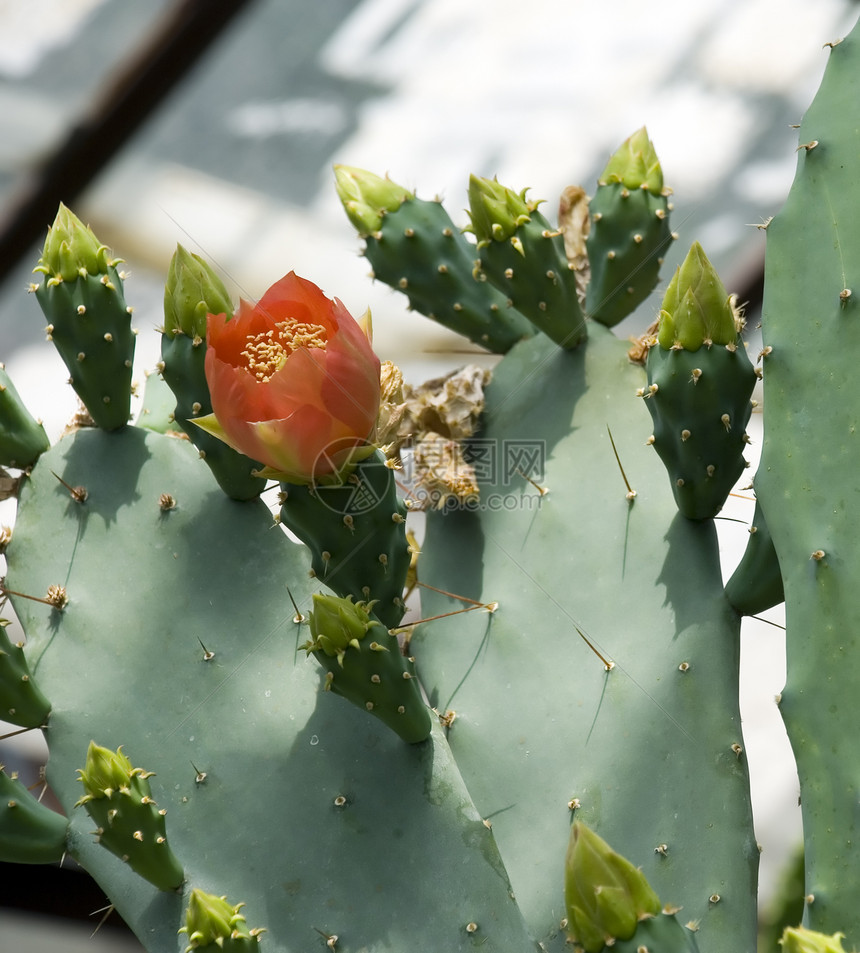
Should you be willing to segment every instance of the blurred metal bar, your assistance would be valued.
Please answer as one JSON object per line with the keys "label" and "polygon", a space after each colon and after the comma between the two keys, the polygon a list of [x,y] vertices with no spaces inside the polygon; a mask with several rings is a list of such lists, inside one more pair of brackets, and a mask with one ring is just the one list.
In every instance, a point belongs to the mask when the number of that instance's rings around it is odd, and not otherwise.
{"label": "blurred metal bar", "polygon": [[70,202],[84,189],[158,106],[240,11],[251,4],[252,0],[178,0],[172,4],[141,43],[106,80],[103,91],[70,129],[65,140],[45,163],[35,169],[0,214],[0,282],[53,222],[59,202]]}

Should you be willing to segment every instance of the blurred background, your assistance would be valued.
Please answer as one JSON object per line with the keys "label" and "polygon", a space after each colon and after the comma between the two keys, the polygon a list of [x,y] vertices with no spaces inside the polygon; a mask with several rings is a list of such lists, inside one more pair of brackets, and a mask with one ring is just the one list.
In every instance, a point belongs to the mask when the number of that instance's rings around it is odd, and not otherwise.
{"label": "blurred background", "polygon": [[[593,193],[599,171],[620,142],[645,123],[675,194],[673,226],[681,235],[663,272],[664,285],[693,240],[699,240],[725,281],[747,306],[755,342],[765,237],[757,227],[778,211],[795,173],[796,124],[814,94],[828,57],[823,45],[848,32],[858,6],[846,0],[649,0],[568,0],[316,0],[0,0],[0,356],[27,405],[55,439],[76,407],[64,368],[45,338],[42,312],[25,291],[59,201],[65,201],[127,264],[126,292],[139,333],[135,374],[141,381],[158,360],[163,276],[178,241],[216,265],[233,295],[253,299],[292,269],[359,314],[372,307],[376,352],[399,363],[412,384],[470,361],[492,366],[496,359],[405,308],[405,297],[369,281],[367,264],[333,189],[332,163],[341,162],[384,173],[427,198],[440,195],[457,224],[464,224],[468,174],[497,175],[504,184],[547,200],[546,216],[552,219],[562,188],[575,182]],[[785,678],[780,629],[749,620],[744,624],[742,685],[745,744],[751,765],[765,902],[800,838],[796,786],[789,749],[773,699]],[[105,897],[71,864],[64,870],[0,866],[0,948],[37,953],[140,950],[113,920],[92,938]],[[727,573],[745,546],[752,502],[733,499],[719,523]],[[31,732],[0,741],[0,762],[34,779],[44,755],[41,739]],[[617,329],[622,336],[641,332],[654,316],[654,299]]]}

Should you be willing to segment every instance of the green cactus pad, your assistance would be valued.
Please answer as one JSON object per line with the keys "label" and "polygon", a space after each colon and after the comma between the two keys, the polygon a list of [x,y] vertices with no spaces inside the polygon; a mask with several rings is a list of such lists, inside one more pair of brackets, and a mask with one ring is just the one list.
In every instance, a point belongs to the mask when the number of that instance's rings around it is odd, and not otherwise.
{"label": "green cactus pad", "polygon": [[803,914],[806,927],[827,934],[843,931],[847,950],[860,947],[860,906],[857,902],[860,860],[855,844],[858,819],[858,765],[860,761],[860,733],[856,729],[857,658],[860,647],[857,581],[860,576],[860,552],[857,545],[857,463],[860,405],[858,295],[860,291],[860,223],[854,202],[860,180],[860,104],[853,88],[860,65],[860,32],[857,28],[832,47],[820,89],[800,125],[796,176],[785,205],[768,226],[763,310],[765,438],[755,485],[779,562],[785,588],[787,676],[779,705],[797,763],[806,853],[805,892],[812,897]]}
{"label": "green cactus pad", "polygon": [[4,367],[0,364],[0,465],[21,469],[31,467],[50,444],[42,425],[34,419],[26,409]]}
{"label": "green cactus pad", "polygon": [[687,518],[695,520],[707,519],[716,515],[747,465],[742,453],[748,439],[745,430],[752,411],[751,396],[757,376],[742,345],[738,346],[712,345],[692,352],[679,348],[666,350],[658,345],[650,348],[647,360],[648,386],[639,390],[654,422],[653,439],[649,440],[665,465],[679,510]]}
{"label": "green cactus pad", "polygon": [[405,532],[406,505],[396,494],[395,472],[387,466],[383,454],[377,451],[370,457],[360,462],[342,484],[310,487],[282,483],[281,522],[305,543],[311,552],[313,573],[323,583],[341,596],[351,596],[358,602],[374,601],[374,613],[388,629],[397,626],[402,618],[405,608],[402,596],[411,558]]}
{"label": "green cactus pad", "polygon": [[361,603],[353,604],[350,599],[318,594],[314,596],[314,609],[310,617],[311,638],[302,648],[313,655],[326,672],[325,688],[343,697],[383,721],[408,743],[420,743],[430,736],[431,720],[416,680],[413,660],[404,658],[396,636],[390,633],[368,613],[371,607]]}
{"label": "green cactus pad", "polygon": [[24,727],[34,728],[45,724],[51,707],[49,702],[39,689],[33,677],[25,655],[23,644],[13,644],[6,631],[9,624],[6,620],[0,619],[0,716],[5,721]]}
{"label": "green cactus pad", "polygon": [[[418,627],[409,645],[431,704],[451,720],[448,739],[478,807],[490,818],[515,891],[533,935],[552,953],[569,950],[561,929],[561,879],[572,811],[625,856],[635,860],[660,898],[684,908],[684,920],[701,920],[698,942],[704,953],[734,953],[755,948],[755,874],[757,863],[737,695],[740,619],[725,599],[714,523],[689,521],[678,514],[660,461],[645,444],[649,417],[630,395],[645,383],[642,369],[629,363],[626,344],[598,324],[582,348],[565,353],[542,335],[515,348],[499,363],[487,391],[481,438],[523,471],[526,453],[545,455],[534,480],[549,491],[543,494],[503,463],[481,483],[482,509],[430,515],[418,567],[421,581],[480,603],[500,603],[493,615],[474,612]],[[434,615],[462,607],[462,602],[425,588],[421,612]],[[607,423],[636,498],[629,500],[607,433]],[[609,671],[580,635],[578,628],[614,667]]]}
{"label": "green cactus pad", "polygon": [[[610,160],[600,179],[597,190],[589,205],[591,224],[587,244],[591,276],[586,295],[586,315],[611,328],[629,315],[652,291],[658,280],[660,267],[673,238],[669,225],[670,204],[656,157],[641,160],[644,128],[624,143]],[[653,149],[645,134],[644,140],[652,153]],[[630,152],[631,141],[640,148]]]}
{"label": "green cactus pad", "polygon": [[537,327],[563,348],[574,349],[585,339],[586,327],[577,295],[575,274],[568,264],[561,232],[552,228],[533,202],[526,203],[525,198],[491,180],[472,175],[469,190],[472,224],[478,243],[475,275],[479,280],[488,281]]}
{"label": "green cactus pad", "polygon": [[511,306],[506,296],[484,282],[476,282],[472,274],[476,254],[474,247],[453,223],[441,202],[409,198],[395,211],[387,213],[382,219],[379,231],[366,235],[364,253],[373,268],[374,277],[407,295],[411,308],[468,338],[475,343],[493,352],[505,352],[518,341],[535,333],[527,319]]}
{"label": "green cactus pad", "polygon": [[0,861],[8,863],[43,864],[58,863],[66,852],[66,841],[68,822],[66,818],[39,802],[16,776],[7,774],[0,764]]}
{"label": "green cactus pad", "polygon": [[784,588],[777,554],[760,504],[757,500],[750,530],[750,537],[742,558],[726,585],[726,596],[736,611],[744,615],[756,615],[782,603],[785,597]]}
{"label": "green cactus pad", "polygon": [[42,282],[31,287],[48,322],[48,336],[54,343],[70,374],[70,382],[97,425],[106,430],[118,429],[126,424],[129,418],[135,335],[131,325],[130,310],[125,303],[122,277],[116,267],[120,260],[107,258],[105,249],[74,215],[62,206],[48,234],[41,259],[35,271],[42,274]]}
{"label": "green cactus pad", "polygon": [[[320,930],[369,953],[405,948],[420,953],[467,953],[479,939],[501,953],[535,953],[492,836],[470,799],[438,723],[425,745],[406,745],[379,721],[325,696],[319,670],[299,649],[309,630],[294,622],[287,587],[306,610],[314,584],[306,577],[307,553],[273,525],[270,510],[261,500],[238,505],[225,497],[188,442],[131,427],[110,435],[90,428],[63,439],[42,457],[22,491],[15,533],[7,551],[9,586],[21,592],[40,590],[46,577],[65,581],[70,605],[60,614],[37,602],[12,598],[28,635],[27,653],[43,689],[51,699],[49,782],[70,816],[69,852],[94,876],[151,953],[175,953],[185,945],[178,935],[193,887],[247,901],[249,924],[266,926],[260,948],[275,953],[326,947]],[[188,877],[180,893],[156,890],[92,838],[93,823],[83,809],[72,810],[82,791],[76,774],[92,737],[153,770],[152,796],[166,811],[171,846]],[[51,471],[89,489],[86,507],[70,506]],[[162,508],[165,492],[175,499],[175,507]]]}
{"label": "green cactus pad", "polygon": [[611,949],[611,953],[686,953],[698,953],[699,947],[697,943],[695,930],[683,925],[678,918],[684,916],[683,911],[679,913],[661,913],[655,917],[642,920],[638,925],[633,937],[627,940],[617,941]]}

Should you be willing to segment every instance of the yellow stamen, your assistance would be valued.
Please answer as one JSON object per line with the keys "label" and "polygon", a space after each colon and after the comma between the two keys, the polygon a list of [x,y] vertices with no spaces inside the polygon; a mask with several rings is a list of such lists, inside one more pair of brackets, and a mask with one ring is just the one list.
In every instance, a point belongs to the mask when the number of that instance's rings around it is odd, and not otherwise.
{"label": "yellow stamen", "polygon": [[283,367],[290,354],[299,349],[327,348],[327,329],[321,325],[287,320],[275,324],[275,328],[247,338],[246,349],[240,353],[246,360],[248,369],[260,383],[268,382],[275,373]]}

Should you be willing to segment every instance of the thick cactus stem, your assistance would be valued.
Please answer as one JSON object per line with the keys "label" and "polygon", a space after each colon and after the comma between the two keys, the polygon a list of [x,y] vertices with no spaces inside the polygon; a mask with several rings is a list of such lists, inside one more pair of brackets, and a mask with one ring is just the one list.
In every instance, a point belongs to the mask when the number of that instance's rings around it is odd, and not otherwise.
{"label": "thick cactus stem", "polygon": [[660,901],[641,872],[626,859],[611,849],[605,841],[578,820],[572,826],[565,868],[565,899],[570,937],[585,949],[586,953],[600,953],[604,945],[631,938],[636,932],[639,921],[660,913]]}
{"label": "thick cactus stem", "polygon": [[527,190],[517,193],[495,181],[471,175],[469,187],[471,228],[477,239],[478,260],[475,266],[475,277],[492,284],[539,329],[565,349],[574,349],[586,338],[586,328],[577,293],[575,275],[567,260],[562,233],[552,227],[538,210],[539,203],[525,200]]}
{"label": "thick cactus stem", "polygon": [[364,253],[373,268],[373,276],[407,295],[410,308],[467,337],[475,343],[493,352],[506,352],[518,341],[533,334],[534,330],[529,321],[512,307],[506,296],[485,282],[476,282],[473,277],[474,245],[467,241],[439,201],[420,200],[404,188],[371,173],[342,166],[335,166],[338,192],[347,214],[365,241]]}
{"label": "thick cactus stem", "polygon": [[135,334],[130,323],[130,310],[125,304],[122,276],[115,267],[121,260],[107,257],[107,249],[75,215],[62,205],[49,231],[39,263],[34,271],[43,274],[42,282],[31,286],[48,322],[48,336],[55,344],[69,372],[72,386],[85,405],[96,425],[109,431],[125,426],[129,417]]}
{"label": "thick cactus stem", "polygon": [[800,127],[797,172],[787,201],[768,227],[763,307],[765,439],[755,486],[772,537],[785,585],[787,677],[779,706],[797,763],[802,808],[806,867],[804,924],[825,934],[843,930],[848,950],[860,947],[860,906],[857,902],[860,865],[856,844],[860,742],[855,713],[860,624],[856,582],[859,570],[856,521],[856,440],[860,391],[856,369],[860,346],[860,325],[856,324],[860,225],[855,206],[860,170],[860,105],[853,88],[860,66],[860,28],[856,28],[831,50],[821,86]]}
{"label": "thick cactus stem", "polygon": [[9,638],[6,629],[9,624],[7,620],[0,619],[0,718],[22,727],[33,728],[44,725],[52,706],[39,689],[33,678],[24,653],[23,644],[13,644]]}
{"label": "thick cactus stem", "polygon": [[590,204],[591,227],[587,242],[591,276],[586,295],[586,314],[606,326],[614,326],[646,299],[657,283],[660,266],[673,237],[669,227],[669,190],[664,188],[662,168],[644,127],[627,139],[611,158],[599,179],[597,191]]}
{"label": "thick cactus stem", "polygon": [[373,600],[375,613],[388,629],[398,625],[404,614],[403,590],[411,559],[405,528],[406,506],[396,493],[395,472],[388,466],[382,453],[378,451],[369,458],[359,462],[342,484],[304,486],[282,483],[280,520],[306,544],[311,551],[313,572],[320,581],[340,595],[353,597],[357,602]]}
{"label": "thick cactus stem", "polygon": [[266,931],[261,928],[248,929],[246,919],[240,912],[244,904],[231,905],[226,898],[207,893],[195,887],[191,893],[186,913],[186,924],[177,932],[186,934],[189,942],[184,952],[212,946],[226,953],[243,953],[256,948],[260,935]]}
{"label": "thick cactus stem", "polygon": [[0,364],[0,465],[21,469],[25,469],[32,466],[41,454],[49,448],[50,444],[42,425],[31,416],[21,400],[4,367]]}
{"label": "thick cactus stem", "polygon": [[164,294],[164,326],[161,344],[161,374],[178,401],[173,412],[176,423],[195,445],[224,492],[234,500],[256,499],[265,487],[265,481],[252,475],[253,471],[261,469],[262,464],[240,453],[196,425],[194,421],[212,413],[211,397],[205,375],[206,335],[207,314],[233,315],[233,311],[229,296],[220,279],[203,259],[178,245],[171,262]]}
{"label": "thick cactus stem", "polygon": [[161,890],[174,890],[184,881],[184,871],[172,852],[166,840],[164,810],[158,810],[147,779],[153,774],[133,767],[120,748],[115,752],[90,742],[86,765],[79,773],[86,792],[76,806],[82,805],[98,825],[97,838],[100,843],[125,862],[137,873]]}
{"label": "thick cactus stem", "polygon": [[325,687],[382,720],[408,743],[420,743],[430,736],[431,724],[429,712],[422,699],[414,673],[413,661],[402,656],[396,636],[388,633],[378,620],[371,617],[372,605],[330,595],[315,594],[310,623],[312,638],[303,647],[308,654],[312,654],[327,672]]}
{"label": "thick cactus stem", "polygon": [[68,824],[67,819],[39,802],[16,776],[5,773],[0,764],[0,861],[11,863],[44,864],[60,862],[65,852]]}

